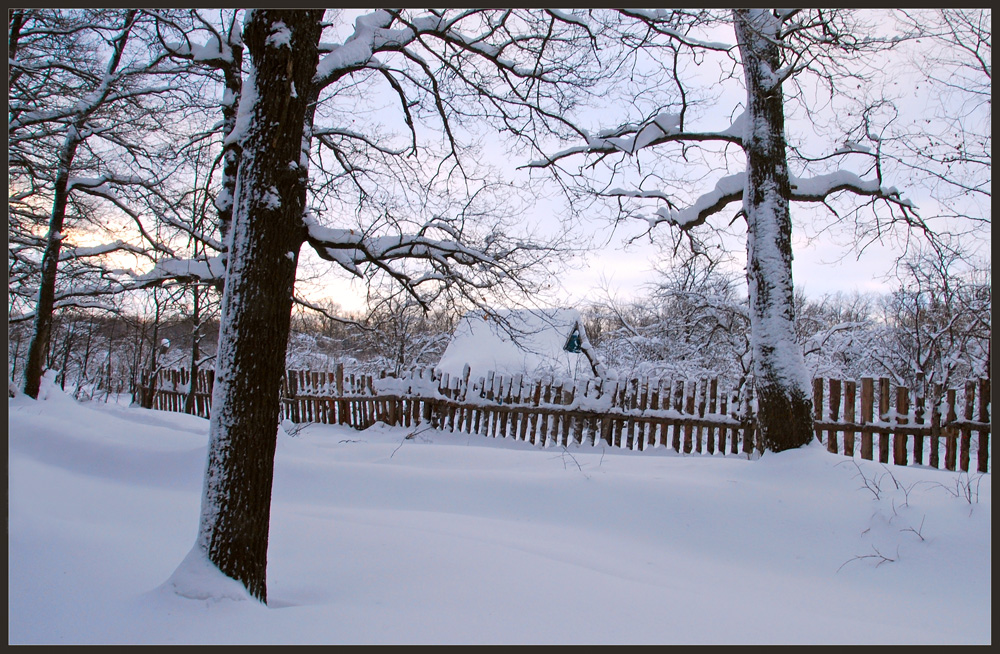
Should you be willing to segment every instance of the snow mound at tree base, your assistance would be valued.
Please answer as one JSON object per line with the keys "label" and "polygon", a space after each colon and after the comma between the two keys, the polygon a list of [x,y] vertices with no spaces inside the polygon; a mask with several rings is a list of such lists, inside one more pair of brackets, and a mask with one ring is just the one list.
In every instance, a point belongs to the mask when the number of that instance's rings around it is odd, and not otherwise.
{"label": "snow mound at tree base", "polygon": [[242,601],[251,599],[250,594],[240,582],[225,575],[208,558],[205,552],[196,544],[167,581],[159,588],[163,591],[171,592],[181,597],[197,600],[227,600]]}

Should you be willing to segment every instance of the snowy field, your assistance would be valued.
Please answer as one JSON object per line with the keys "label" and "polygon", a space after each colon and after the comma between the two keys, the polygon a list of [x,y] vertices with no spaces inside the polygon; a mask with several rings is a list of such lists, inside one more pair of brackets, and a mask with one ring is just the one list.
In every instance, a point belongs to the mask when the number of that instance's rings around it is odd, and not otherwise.
{"label": "snowy field", "polygon": [[294,435],[278,432],[269,554],[267,607],[209,576],[197,581],[208,592],[199,600],[176,594],[185,581],[173,574],[192,548],[197,528],[209,422],[204,419],[101,403],[80,404],[50,388],[45,400],[9,400],[8,526],[9,644],[251,643],[374,644],[465,643],[946,644],[991,644],[991,477],[884,465],[828,454],[820,444],[751,461],[741,457],[627,452],[590,447],[545,449],[473,436],[424,431],[407,439],[408,430],[378,425],[364,432],[312,424]]}

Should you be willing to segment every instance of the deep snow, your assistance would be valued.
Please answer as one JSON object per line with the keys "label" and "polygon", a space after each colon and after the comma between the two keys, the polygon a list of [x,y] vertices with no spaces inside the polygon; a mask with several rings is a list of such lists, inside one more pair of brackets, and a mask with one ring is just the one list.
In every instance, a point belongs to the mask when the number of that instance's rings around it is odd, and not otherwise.
{"label": "deep snow", "polygon": [[920,643],[991,643],[991,475],[967,475],[918,467],[896,467],[829,454],[819,444],[750,461],[740,456],[679,455],[662,451],[626,452],[598,447],[545,448],[466,435],[376,426],[361,433],[344,427],[308,425],[293,435],[278,431],[268,570],[269,606],[260,605],[218,572],[186,559],[196,538],[209,421],[193,417],[96,402],[81,405],[51,386],[44,401],[18,397],[9,401],[8,525],[9,643],[474,643]]}

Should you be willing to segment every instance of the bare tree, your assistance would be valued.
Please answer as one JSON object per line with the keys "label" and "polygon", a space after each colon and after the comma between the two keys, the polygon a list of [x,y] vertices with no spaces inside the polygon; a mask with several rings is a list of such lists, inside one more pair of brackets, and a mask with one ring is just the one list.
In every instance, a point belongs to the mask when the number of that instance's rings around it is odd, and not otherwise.
{"label": "bare tree", "polygon": [[376,291],[379,296],[365,322],[366,329],[360,332],[361,339],[371,353],[371,357],[380,371],[388,370],[397,375],[403,371],[415,367],[436,364],[449,341],[456,317],[455,312],[443,306],[427,312],[403,290],[390,288]]}
{"label": "bare tree", "polygon": [[[17,249],[39,245],[43,250],[38,268],[37,298],[33,309],[34,331],[25,366],[24,393],[35,398],[50,345],[52,314],[59,299],[57,280],[68,230],[81,216],[93,211],[95,205],[73,200],[83,195],[132,217],[142,236],[146,236],[136,209],[126,197],[136,189],[154,189],[158,175],[147,162],[154,147],[144,129],[151,121],[153,99],[172,90],[170,67],[162,67],[163,56],[154,50],[145,58],[146,42],[131,39],[137,29],[137,10],[28,10],[10,21],[10,40],[17,57],[11,60],[10,107],[8,124],[12,214],[17,214],[21,230],[12,233]],[[123,249],[144,250],[136,245],[120,242],[90,249],[68,248],[67,254],[75,261]],[[48,200],[47,234],[41,239],[34,230],[41,217],[37,207]],[[101,294],[97,289],[74,289],[73,297]],[[22,249],[10,257],[22,262],[31,261]],[[99,267],[97,275],[113,275],[111,271]],[[103,52],[101,44],[106,43],[111,52]]]}
{"label": "bare tree", "polygon": [[[450,289],[471,302],[483,303],[493,289],[526,284],[526,273],[556,254],[556,250],[496,229],[477,230],[474,218],[483,211],[477,200],[484,187],[471,172],[475,167],[459,137],[458,123],[483,113],[513,125],[516,121],[547,120],[545,102],[559,103],[561,85],[580,79],[567,64],[546,59],[548,43],[579,26],[554,15],[490,10],[403,12],[382,10],[357,16],[351,36],[338,45],[320,46],[323,11],[248,11],[242,36],[252,68],[244,80],[233,138],[240,142],[241,155],[222,310],[207,472],[197,549],[225,574],[241,581],[254,596],[266,602],[266,553],[280,382],[288,333],[300,247],[308,242],[319,256],[363,278],[367,267],[389,277],[423,306]],[[355,127],[317,127],[321,107],[373,77],[388,84],[410,133],[411,148],[389,147],[386,137]],[[443,157],[430,156],[431,181],[444,196],[464,196],[458,215],[433,211],[439,205],[400,203],[369,185],[372,178],[393,179],[383,171],[411,169],[404,157],[434,150],[421,145],[420,114],[436,119],[443,136]],[[324,225],[307,198],[345,191],[345,182],[359,215],[378,220],[359,229]],[[318,188],[310,188],[308,171],[314,142],[331,151],[337,168]],[[421,219],[400,220],[398,211],[431,213]],[[404,183],[392,193],[407,191]]]}
{"label": "bare tree", "polygon": [[[637,109],[658,102],[641,119],[596,132],[584,129],[584,143],[558,152],[546,151],[530,166],[549,169],[574,193],[610,200],[618,217],[641,219],[650,231],[664,222],[686,233],[696,249],[700,244],[692,232],[736,202],[742,205],[729,224],[741,217],[745,222],[753,371],[763,446],[774,452],[800,446],[812,440],[809,380],[800,346],[795,337],[795,294],[792,280],[791,203],[818,204],[836,212],[834,201],[847,194],[862,198],[861,206],[878,210],[873,223],[863,223],[860,207],[853,209],[860,231],[866,225],[880,231],[895,223],[928,231],[910,202],[882,181],[878,151],[850,143],[816,157],[786,143],[786,107],[793,106],[812,117],[811,99],[822,88],[832,97],[846,80],[864,81],[859,66],[870,56],[895,43],[860,22],[859,14],[835,10],[737,10],[730,12],[666,10],[626,10],[594,16],[608,34],[633,52],[625,90],[638,91],[631,105]],[[721,81],[740,79],[745,94],[721,129],[692,128],[697,111],[703,113],[712,96],[697,91],[705,85],[701,66],[712,59],[721,64]],[[700,175],[716,177],[714,189],[685,203],[685,188]],[[855,156],[867,156],[873,165],[859,174],[844,166],[828,170],[828,161],[844,162]],[[725,28],[735,30],[735,45],[717,40]],[[807,176],[792,171],[790,164],[819,173]],[[573,170],[567,166],[574,157],[585,162]],[[740,166],[744,169],[720,176],[718,171]],[[645,56],[656,61],[652,72]]]}
{"label": "bare tree", "polygon": [[889,371],[899,382],[914,386],[921,378],[933,388],[935,384],[947,389],[967,380],[989,375],[989,343],[991,339],[991,288],[988,265],[978,270],[969,270],[958,254],[945,253],[926,248],[908,257],[901,268],[898,288],[887,297],[883,305],[884,321],[889,327],[888,338],[883,347],[885,360],[893,365]]}
{"label": "bare tree", "polygon": [[991,11],[987,8],[969,9],[945,9],[898,11],[900,21],[911,37],[911,56],[905,63],[917,69],[920,82],[927,90],[928,105],[924,114],[901,124],[888,136],[898,148],[889,151],[904,169],[912,172],[914,181],[929,189],[944,211],[950,211],[980,232],[989,230],[991,187]]}
{"label": "bare tree", "polygon": [[704,255],[687,256],[675,264],[659,266],[655,280],[647,285],[644,293],[627,302],[618,299],[606,288],[604,298],[593,303],[589,311],[588,331],[602,361],[620,376],[651,375],[694,380],[714,376],[741,388],[750,374],[749,318],[744,286],[738,276]]}

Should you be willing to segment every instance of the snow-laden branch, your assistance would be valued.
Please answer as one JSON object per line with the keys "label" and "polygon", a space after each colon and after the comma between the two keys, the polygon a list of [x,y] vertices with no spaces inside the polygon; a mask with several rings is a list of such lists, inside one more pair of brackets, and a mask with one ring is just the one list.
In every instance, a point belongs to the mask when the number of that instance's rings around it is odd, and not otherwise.
{"label": "snow-laden branch", "polygon": [[336,263],[356,276],[362,276],[358,266],[367,263],[383,265],[395,260],[414,259],[429,260],[447,266],[452,262],[465,266],[480,264],[497,267],[499,261],[479,250],[468,247],[456,241],[440,240],[417,234],[412,235],[370,236],[353,229],[339,229],[323,227],[317,224],[314,219],[307,217],[308,241],[322,258]]}
{"label": "snow-laden branch", "polygon": [[664,9],[646,9],[622,8],[617,10],[621,15],[641,20],[657,32],[669,37],[673,40],[689,47],[722,52],[727,52],[735,47],[733,44],[701,40],[682,33],[669,26],[668,22],[671,18],[674,10]]}
{"label": "snow-laden branch", "polygon": [[829,340],[835,335],[856,330],[869,328],[871,323],[868,321],[849,321],[842,322],[816,332],[809,337],[803,344],[803,350],[805,355],[809,355],[823,350]]}
{"label": "snow-laden branch", "polygon": [[[112,298],[117,296],[128,287],[118,278],[128,271],[118,271],[100,270],[101,276],[104,283],[95,283],[72,286],[59,290],[54,294],[53,305],[53,310],[67,308],[75,308],[98,309],[110,311],[117,311],[118,307],[104,298]],[[27,322],[36,319],[36,309],[20,314],[9,316],[8,322],[13,323]]]}
{"label": "snow-laden branch", "polygon": [[171,56],[183,59],[217,68],[221,68],[234,64],[234,56],[230,44],[219,38],[219,34],[211,34],[204,43],[200,44],[185,42],[164,41],[162,44]]}
{"label": "snow-laden branch", "polygon": [[190,259],[165,259],[157,262],[151,270],[145,273],[134,277],[134,281],[137,287],[146,287],[171,282],[195,282],[215,284],[221,284],[225,278],[226,266],[224,258],[219,256]]}
{"label": "snow-laden branch", "polygon": [[134,185],[145,186],[151,185],[150,180],[134,176],[123,176],[109,175],[105,174],[98,177],[72,177],[68,179],[66,187],[67,192],[71,192],[77,188],[99,192],[110,192],[109,184],[124,186]]}
{"label": "snow-laden branch", "polygon": [[[661,191],[633,191],[621,189],[614,189],[603,194],[608,197],[643,199],[652,199],[665,202],[667,206],[659,207],[651,216],[645,217],[651,228],[661,223],[668,223],[684,230],[701,225],[712,215],[718,213],[731,203],[743,200],[746,173],[737,173],[720,179],[711,191],[700,196],[690,205],[679,208]],[[790,200],[801,202],[824,202],[832,195],[845,191],[886,201],[903,210],[905,215],[916,215],[915,206],[910,200],[902,197],[899,189],[880,185],[877,180],[866,180],[855,174],[847,171],[837,171],[832,173],[806,178],[790,177]]]}
{"label": "snow-laden branch", "polygon": [[545,168],[562,159],[580,154],[612,154],[618,152],[631,156],[643,149],[670,142],[725,142],[742,146],[744,128],[743,113],[736,117],[730,126],[723,130],[715,132],[690,132],[680,130],[680,114],[662,113],[639,125],[629,124],[613,129],[600,132],[595,136],[588,137],[586,144],[569,148],[521,166],[523,168]]}
{"label": "snow-laden branch", "polygon": [[877,180],[865,180],[853,173],[843,170],[808,178],[790,177],[792,192],[791,199],[798,201],[821,202],[831,195],[840,191],[849,191],[857,195],[877,197],[891,202],[905,209],[912,210],[917,209],[910,200],[902,198],[898,188],[882,186]]}
{"label": "snow-laden branch", "polygon": [[[325,53],[319,63],[314,79],[317,88],[322,88],[346,74],[367,68],[386,70],[376,56],[379,52],[400,52],[411,61],[426,66],[427,62],[417,53],[417,47],[423,48],[457,75],[464,78],[463,71],[453,66],[449,58],[455,56],[470,55],[493,66],[496,72],[493,78],[506,80],[509,86],[515,84],[509,78],[557,83],[561,82],[566,69],[544,65],[540,53],[553,37],[552,25],[557,22],[580,29],[591,35],[593,28],[585,18],[562,11],[546,10],[549,19],[547,27],[536,32],[529,30],[513,35],[507,24],[511,11],[468,9],[449,16],[434,11],[415,17],[407,17],[399,10],[378,10],[356,18],[354,33],[341,44],[321,44],[321,51]],[[523,64],[506,55],[510,50],[525,55],[529,58]],[[542,44],[536,53],[527,45],[532,42]],[[437,40],[443,47],[431,47],[431,40]],[[490,13],[504,16],[496,22]],[[429,75],[430,84],[435,84],[435,75]],[[462,29],[467,25],[475,25],[473,30]],[[505,33],[507,38],[496,38]]]}
{"label": "snow-laden branch", "polygon": [[331,128],[314,128],[312,136],[331,149],[336,149],[335,145],[330,137],[336,137],[353,140],[380,152],[387,155],[394,156],[405,154],[408,150],[405,148],[389,148],[370,137],[354,130],[329,127]]}
{"label": "snow-laden branch", "polygon": [[372,59],[375,52],[391,45],[398,47],[413,40],[415,33],[411,30],[388,30],[395,17],[386,10],[379,10],[372,13],[359,16],[356,20],[354,33],[345,40],[343,44],[331,47],[329,52],[319,62],[313,82],[320,88],[334,81],[346,71],[364,68]]}
{"label": "snow-laden branch", "polygon": [[[115,92],[107,91],[100,97],[81,100],[71,106],[64,108],[47,110],[23,111],[18,112],[17,116],[9,121],[9,133],[26,127],[50,123],[62,123],[69,124],[74,123],[93,114],[99,107],[108,105],[120,101],[154,95],[169,93],[180,88],[179,83],[171,83],[150,86]],[[90,136],[89,132],[82,136]]]}
{"label": "snow-laden branch", "polygon": [[[74,104],[68,109],[68,116],[72,116],[75,126],[82,126],[83,122],[99,108],[107,102],[108,97],[114,86],[128,73],[118,69],[124,54],[124,50],[135,21],[135,17],[138,10],[132,9],[126,13],[121,29],[114,39],[109,41],[113,48],[112,53],[106,65],[104,73],[96,87],[85,94]],[[30,123],[40,121],[39,117],[18,116],[9,121],[9,133]],[[49,117],[41,120],[52,120],[55,118]]]}
{"label": "snow-laden branch", "polygon": [[105,255],[114,252],[129,252],[140,255],[147,254],[147,251],[141,248],[125,242],[118,240],[111,243],[87,247],[76,247],[70,246],[64,243],[60,253],[60,261],[64,261],[76,259],[83,257],[89,257]]}
{"label": "snow-laden branch", "polygon": [[508,240],[502,234],[494,233],[475,243],[443,220],[432,220],[414,232],[376,235],[358,230],[330,228],[319,225],[314,216],[306,215],[305,220],[307,231],[306,240],[322,259],[335,263],[355,277],[366,278],[378,273],[388,276],[421,306],[427,309],[435,297],[449,289],[460,293],[472,300],[482,291],[488,291],[512,283],[529,293],[525,271],[558,254],[552,247],[514,239]]}
{"label": "snow-laden branch", "polygon": [[[118,307],[97,297],[70,297],[55,300],[53,307],[55,309],[64,309],[69,308],[102,310],[114,313],[118,311]],[[36,311],[31,311],[26,313],[8,317],[8,322],[12,324],[29,322],[35,319]],[[106,294],[111,295],[119,291],[110,291]]]}
{"label": "snow-laden branch", "polygon": [[631,191],[623,189],[614,189],[605,194],[614,197],[664,200],[668,205],[659,208],[650,216],[646,218],[652,228],[661,223],[666,223],[687,229],[704,223],[709,216],[719,212],[729,204],[742,200],[745,183],[745,172],[720,178],[713,190],[699,197],[693,204],[679,209],[663,194],[659,192]]}

